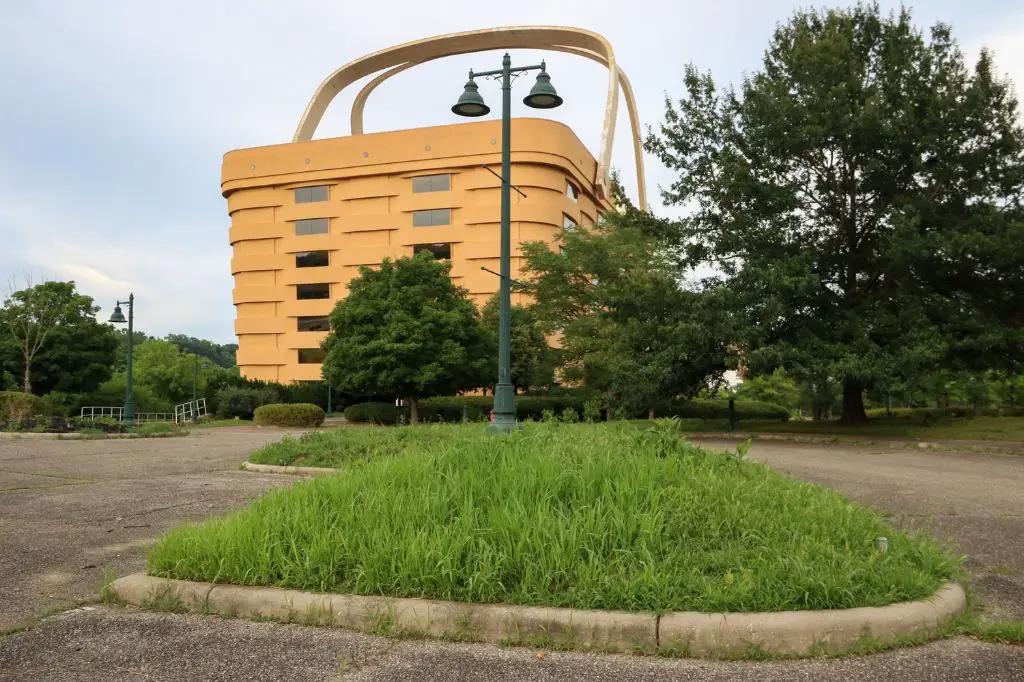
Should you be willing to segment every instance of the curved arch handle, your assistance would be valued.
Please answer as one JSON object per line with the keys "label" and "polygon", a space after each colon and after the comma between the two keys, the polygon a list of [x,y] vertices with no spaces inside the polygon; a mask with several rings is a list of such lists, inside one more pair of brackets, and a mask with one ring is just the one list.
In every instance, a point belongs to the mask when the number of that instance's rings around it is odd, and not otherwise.
{"label": "curved arch handle", "polygon": [[342,89],[366,76],[388,68],[362,88],[354,101],[351,114],[352,135],[363,133],[363,110],[369,94],[384,81],[413,66],[448,56],[502,48],[547,49],[582,56],[607,66],[609,78],[601,143],[594,182],[598,192],[607,198],[609,192],[609,171],[617,117],[618,91],[620,84],[624,93],[631,122],[640,208],[647,209],[644,167],[635,100],[628,79],[616,63],[612,47],[603,36],[586,30],[568,27],[525,26],[487,29],[443,35],[407,43],[375,52],[355,60],[336,70],[320,84],[303,113],[293,138],[294,142],[310,141],[328,106]]}

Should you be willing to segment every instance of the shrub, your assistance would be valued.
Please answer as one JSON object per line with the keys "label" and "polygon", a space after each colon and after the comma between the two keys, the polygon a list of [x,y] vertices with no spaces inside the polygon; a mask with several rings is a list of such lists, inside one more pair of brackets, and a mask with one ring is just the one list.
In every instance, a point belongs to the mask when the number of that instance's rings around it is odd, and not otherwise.
{"label": "shrub", "polygon": [[566,407],[562,412],[560,416],[560,420],[565,423],[578,423],[580,420],[579,413],[571,407]]}
{"label": "shrub", "polygon": [[344,411],[344,416],[348,421],[360,423],[391,424],[396,424],[403,415],[403,410],[391,403],[377,402],[366,402],[348,406]]}
{"label": "shrub", "polygon": [[255,409],[254,414],[255,422],[262,426],[317,427],[323,423],[325,416],[324,410],[317,405],[309,403],[295,403],[293,404],[273,404],[263,405]]}
{"label": "shrub", "polygon": [[602,401],[596,397],[588,399],[584,404],[583,411],[583,419],[588,422],[596,422],[601,420]]}
{"label": "shrub", "polygon": [[41,415],[44,410],[43,402],[38,396],[16,391],[0,391],[0,421],[19,421]]}
{"label": "shrub", "polygon": [[[466,407],[470,420],[485,420],[493,406],[493,396],[452,396],[450,397],[436,397],[423,400],[420,404],[420,416],[423,421],[433,421],[456,422],[462,420],[462,406]],[[543,396],[521,395],[515,398],[518,420],[542,420],[545,409],[562,414],[567,408],[575,411],[578,417],[582,413],[585,403],[583,396]]]}
{"label": "shrub", "polygon": [[278,402],[277,392],[269,388],[250,388],[230,386],[225,386],[216,393],[217,416],[226,419],[236,418],[245,419],[252,419],[256,409],[261,406]]}
{"label": "shrub", "polygon": [[[913,420],[929,422],[950,418],[962,418],[975,416],[975,411],[969,407],[960,407],[938,408],[931,407],[915,408],[891,408],[891,418],[885,408],[872,408],[865,411],[868,417],[874,419],[883,419],[887,418]],[[992,413],[992,410],[980,410],[978,414],[985,414]],[[998,416],[998,410],[995,410],[993,416]]]}

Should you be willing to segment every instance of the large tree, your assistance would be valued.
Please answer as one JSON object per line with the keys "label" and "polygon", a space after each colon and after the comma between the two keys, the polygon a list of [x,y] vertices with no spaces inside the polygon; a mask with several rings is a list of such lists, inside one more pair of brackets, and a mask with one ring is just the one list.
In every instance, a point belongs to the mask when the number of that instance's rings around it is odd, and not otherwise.
{"label": "large tree", "polygon": [[66,391],[91,390],[109,377],[116,342],[110,329],[96,322],[95,314],[98,310],[91,297],[78,293],[74,282],[49,281],[12,292],[0,310],[0,335],[6,338],[2,345],[7,348],[5,363],[7,370],[20,376],[22,391],[39,393],[57,389]]}
{"label": "large tree", "polygon": [[331,331],[324,343],[326,355],[322,365],[324,378],[335,388],[365,395],[389,395],[408,400],[412,422],[418,421],[419,399],[479,387],[485,382],[480,370],[486,346],[478,314],[464,289],[456,286],[449,278],[451,262],[434,260],[428,252],[413,257],[395,260],[385,259],[379,269],[361,268],[360,275],[350,282],[348,295],[338,303],[331,315]]}
{"label": "large tree", "polygon": [[615,404],[630,413],[656,412],[674,399],[691,397],[724,373],[731,334],[731,321],[716,290],[693,290],[684,285],[670,246],[660,236],[662,222],[637,211],[609,214],[593,228],[564,232],[558,250],[551,250],[546,243],[536,242],[523,245],[538,316],[559,339],[564,377],[584,379],[591,387],[611,393]]}
{"label": "large tree", "polygon": [[180,334],[167,334],[166,340],[176,345],[185,353],[191,353],[207,359],[220,367],[229,368],[236,366],[236,353],[238,348],[237,344],[220,344],[207,340]]}
{"label": "large tree", "polygon": [[1020,211],[1024,140],[1010,83],[996,75],[991,56],[984,51],[970,70],[946,25],[938,24],[925,36],[913,24],[908,10],[886,17],[874,3],[845,10],[801,10],[775,31],[758,72],[746,77],[738,89],[717,90],[711,76],[688,66],[684,79],[686,94],[677,104],[666,100],[666,121],[646,139],[646,147],[680,175],[663,193],[665,201],[691,209],[677,236],[692,263],[711,262],[728,280],[747,319],[744,358],[762,372],[783,364],[798,380],[842,384],[844,421],[864,420],[863,391],[883,378],[911,377],[937,367],[1012,367],[1022,361],[1024,311],[1024,251]]}

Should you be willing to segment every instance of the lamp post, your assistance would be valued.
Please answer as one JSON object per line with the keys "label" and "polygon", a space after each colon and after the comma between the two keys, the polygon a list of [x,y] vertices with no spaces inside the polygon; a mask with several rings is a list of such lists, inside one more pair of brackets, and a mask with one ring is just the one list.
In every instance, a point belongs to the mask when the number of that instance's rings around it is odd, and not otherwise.
{"label": "lamp post", "polygon": [[510,269],[510,147],[511,117],[511,82],[513,74],[534,70],[540,70],[533,88],[523,101],[527,106],[540,109],[550,109],[561,105],[563,101],[552,86],[543,61],[538,65],[512,68],[510,55],[506,53],[503,57],[501,69],[474,73],[471,69],[463,93],[452,108],[454,114],[475,118],[491,112],[479,92],[474,77],[501,77],[502,104],[500,278],[499,299],[500,304],[498,378],[494,393],[494,418],[489,427],[494,433],[507,433],[516,428],[516,412],[514,392],[510,374],[511,361],[510,344],[510,292],[511,274]]}
{"label": "lamp post", "polygon": [[128,427],[132,427],[133,417],[133,315],[134,296],[132,292],[127,301],[116,301],[115,308],[109,320],[112,323],[122,324],[126,322],[120,306],[128,305],[128,315],[127,322],[128,326],[127,339],[126,378],[126,389],[123,419],[123,424]]}

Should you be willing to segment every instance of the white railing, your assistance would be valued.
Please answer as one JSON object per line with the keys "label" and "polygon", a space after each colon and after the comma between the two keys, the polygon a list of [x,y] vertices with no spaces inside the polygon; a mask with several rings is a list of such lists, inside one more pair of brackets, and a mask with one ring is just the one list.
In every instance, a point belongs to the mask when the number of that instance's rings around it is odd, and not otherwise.
{"label": "white railing", "polygon": [[191,401],[175,406],[174,421],[177,425],[187,422],[194,422],[208,415],[205,397]]}
{"label": "white railing", "polygon": [[[82,406],[80,416],[84,420],[108,419],[112,419],[118,422],[124,422],[124,406],[115,407],[103,406]],[[175,422],[175,413],[144,413],[133,413],[133,420],[136,422]]]}

